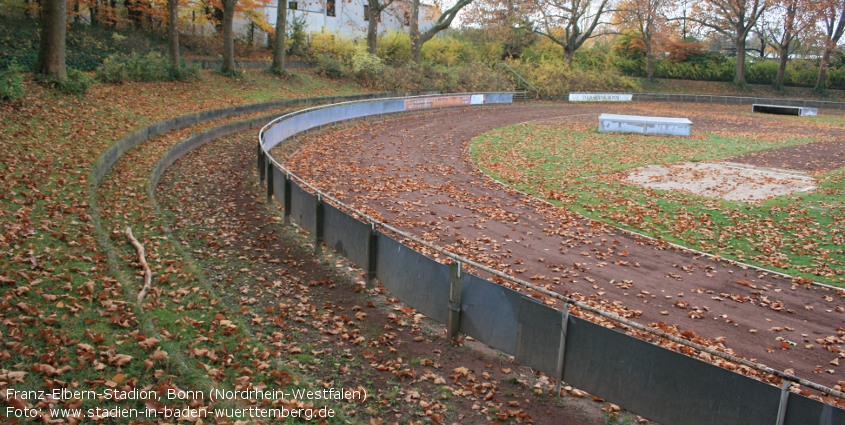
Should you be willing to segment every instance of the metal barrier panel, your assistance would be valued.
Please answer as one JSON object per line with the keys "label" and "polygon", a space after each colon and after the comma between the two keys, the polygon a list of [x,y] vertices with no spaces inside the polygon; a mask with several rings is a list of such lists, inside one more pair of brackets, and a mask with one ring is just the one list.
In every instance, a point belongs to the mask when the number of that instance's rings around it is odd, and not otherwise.
{"label": "metal barrier panel", "polygon": [[307,192],[300,187],[296,182],[291,181],[291,217],[300,227],[312,234],[316,231],[316,196]]}
{"label": "metal barrier panel", "polygon": [[511,103],[513,102],[513,93],[486,93],[485,96],[485,104]]}
{"label": "metal barrier panel", "polygon": [[463,273],[461,277],[461,303],[460,332],[469,335],[487,345],[507,353],[515,353],[517,345],[519,307],[522,296],[517,292],[474,275]]}
{"label": "metal barrier panel", "polygon": [[[516,361],[555,378],[557,374],[557,365],[562,325],[562,312],[523,295],[520,300],[517,350],[516,351]],[[492,322],[491,327],[496,325]]]}
{"label": "metal barrier panel", "polygon": [[823,403],[798,394],[793,393],[789,395],[784,425],[845,425],[845,411],[834,406]]}
{"label": "metal barrier panel", "polygon": [[694,425],[733,425],[775,424],[780,396],[779,388],[727,370],[570,315],[565,356],[564,381],[588,392],[597,394],[638,414],[660,423]]}
{"label": "metal barrier panel", "polygon": [[331,248],[361,268],[366,268],[367,255],[366,246],[368,232],[370,225],[360,221],[345,213],[330,204],[324,204],[324,242]]}
{"label": "metal barrier panel", "polygon": [[283,204],[284,200],[284,178],[285,176],[275,165],[271,166],[272,172],[272,176],[274,184],[273,187],[273,195],[276,202]]}
{"label": "metal barrier panel", "polygon": [[449,266],[442,264],[430,259],[380,232],[377,235],[377,256],[376,277],[392,294],[424,315],[440,323],[446,323],[448,319],[449,287]]}
{"label": "metal barrier panel", "polygon": [[289,137],[296,134],[322,125],[374,115],[399,112],[404,110],[404,99],[390,100],[358,103],[318,109],[300,114],[286,119],[282,125],[274,125],[265,132],[264,147],[268,150]]}

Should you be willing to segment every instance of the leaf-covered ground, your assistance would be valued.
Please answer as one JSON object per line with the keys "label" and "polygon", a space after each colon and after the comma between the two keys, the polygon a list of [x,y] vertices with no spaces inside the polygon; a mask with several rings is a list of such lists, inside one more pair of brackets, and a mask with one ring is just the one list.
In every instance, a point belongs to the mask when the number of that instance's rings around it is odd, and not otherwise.
{"label": "leaf-covered ground", "polygon": [[[845,332],[841,325],[845,292],[809,285],[805,278],[787,278],[668,246],[664,241],[627,234],[564,208],[558,208],[504,186],[480,173],[468,156],[471,139],[507,124],[562,121],[576,128],[579,123],[593,123],[601,112],[660,115],[681,109],[696,111],[691,105],[636,103],[627,105],[533,104],[431,111],[352,125],[342,130],[306,137],[302,148],[287,159],[286,165],[300,176],[347,203],[442,248],[590,305],[722,352],[732,353],[837,389],[845,385],[838,368]],[[697,108],[700,116],[693,120],[701,128],[721,132],[727,140],[737,127],[750,131],[769,126],[765,118],[744,116],[739,107]],[[660,339],[644,332],[635,332],[609,319],[591,318],[603,325],[633,333],[654,343],[778,385],[781,379]],[[814,133],[827,137],[834,134],[796,123],[781,130],[785,138],[759,138],[755,140],[777,146],[789,144],[788,139]],[[499,283],[555,304],[536,291],[498,279]],[[709,122],[700,118],[716,110],[727,112],[723,118]],[[589,156],[593,151],[585,149],[570,155]],[[435,259],[443,256],[427,251]]]}
{"label": "leaf-covered ground", "polygon": [[572,388],[569,397],[553,398],[554,383],[505,356],[467,341],[454,345],[444,334],[443,325],[435,324],[380,289],[365,290],[362,271],[326,249],[320,257],[312,255],[313,239],[297,228],[281,226],[280,212],[267,204],[263,190],[255,183],[253,133],[245,133],[220,140],[189,155],[166,174],[159,189],[163,209],[172,219],[176,237],[200,263],[216,292],[234,303],[247,326],[261,343],[280,352],[280,360],[293,374],[305,381],[333,388],[366,388],[371,398],[367,403],[341,405],[347,423],[467,423],[604,424],[615,420],[633,422],[635,418],[598,399],[594,401],[583,392]]}
{"label": "leaf-covered ground", "polygon": [[[206,72],[196,81],[95,86],[82,98],[61,96],[30,83],[26,100],[21,105],[0,104],[0,204],[5,212],[0,219],[0,336],[4,342],[0,350],[0,389],[12,388],[19,391],[51,391],[55,389],[129,391],[133,390],[204,389],[218,382],[235,388],[260,372],[264,378],[285,381],[285,375],[274,376],[267,368],[269,348],[258,345],[241,327],[237,312],[229,312],[212,289],[201,284],[200,275],[182,260],[159,221],[153,216],[147,193],[147,181],[151,168],[165,149],[198,129],[189,129],[158,137],[119,162],[96,194],[100,209],[92,210],[88,177],[93,160],[122,136],[144,125],[189,113],[280,98],[305,97],[361,92],[360,88],[326,80],[307,74],[287,82],[259,72],[250,72],[238,80]],[[167,400],[115,400],[107,397],[56,399],[39,394],[0,391],[5,408],[34,409],[41,419],[72,423],[106,419],[104,413],[84,410],[119,406],[160,409]],[[141,307],[135,307],[134,298],[142,282],[134,278],[137,257],[122,232],[129,225],[147,252],[157,285]],[[96,238],[96,213],[117,250],[112,252]],[[49,412],[51,407],[84,409],[80,414]],[[170,405],[199,407],[207,404],[178,399]],[[115,424],[144,418],[108,419]],[[110,266],[107,259],[114,253],[116,259]],[[22,418],[4,418],[12,423]]]}
{"label": "leaf-covered ground", "polygon": [[[808,143],[832,138],[829,131],[845,124],[845,117],[835,115],[800,121],[790,118],[779,119],[779,125],[809,126],[809,132],[761,132],[743,133],[741,129],[722,132],[696,131],[691,138],[680,138],[596,133],[595,126],[568,122],[529,123],[497,129],[478,138],[473,145],[474,157],[480,167],[502,181],[592,218],[708,252],[832,284],[845,287],[845,256],[842,249],[845,225],[845,171],[841,168],[811,170],[818,180],[819,189],[811,194],[781,196],[759,204],[725,201],[674,191],[651,190],[628,184],[615,172],[650,164],[723,160],[748,153],[798,145],[790,153],[824,149]],[[698,108],[692,115],[705,120],[702,108]]]}

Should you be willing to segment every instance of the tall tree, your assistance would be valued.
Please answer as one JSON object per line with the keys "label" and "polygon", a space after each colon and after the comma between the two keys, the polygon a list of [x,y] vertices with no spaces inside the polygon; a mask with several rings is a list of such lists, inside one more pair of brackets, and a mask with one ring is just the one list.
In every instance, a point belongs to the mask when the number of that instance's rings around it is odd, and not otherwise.
{"label": "tall tree", "polygon": [[44,0],[41,15],[41,30],[38,59],[35,72],[61,80],[67,78],[66,61],[66,31],[67,19],[66,0]]}
{"label": "tall tree", "polygon": [[393,3],[394,0],[369,0],[367,10],[367,18],[368,22],[367,33],[367,44],[368,52],[373,55],[377,55],[378,51],[378,26],[380,22],[381,13],[389,6]]}
{"label": "tall tree", "polygon": [[236,72],[236,67],[234,57],[234,33],[233,24],[237,0],[221,0],[223,7],[222,29],[223,33],[223,61],[221,69],[221,72],[229,74]]}
{"label": "tall tree", "polygon": [[609,10],[610,0],[536,0],[533,5],[533,12],[540,18],[531,29],[536,33],[545,37],[563,48],[565,61],[571,66],[576,51],[589,39],[595,36],[594,32],[600,23],[602,18]]}
{"label": "tall tree", "polygon": [[826,91],[826,73],[829,67],[830,55],[842,37],[845,30],[845,0],[823,0],[820,4],[820,18],[823,22],[823,27],[824,33],[822,38],[823,48],[823,54],[821,60],[817,82],[814,90],[819,93]]}
{"label": "tall tree", "polygon": [[734,83],[740,85],[746,85],[745,72],[746,41],[749,34],[769,4],[769,0],[704,0],[697,16],[688,19],[710,28],[732,39],[735,45],[737,57]]}
{"label": "tall tree", "polygon": [[419,27],[420,9],[420,0],[412,0],[410,14],[409,32],[411,43],[411,52],[413,61],[419,63],[421,59],[421,52],[423,44],[430,40],[438,33],[448,28],[460,10],[470,4],[474,0],[457,0],[454,5],[442,12],[435,22],[433,26],[424,32],[421,32]]}
{"label": "tall tree", "polygon": [[768,27],[767,32],[767,37],[771,45],[777,50],[779,57],[779,64],[773,87],[779,90],[783,88],[786,68],[793,43],[799,35],[804,32],[812,21],[812,19],[808,19],[807,11],[810,5],[808,0],[778,0],[773,6],[773,10],[776,15],[775,24]]}
{"label": "tall tree", "polygon": [[647,77],[650,81],[654,79],[654,52],[655,38],[666,23],[666,14],[667,10],[671,5],[669,0],[627,0],[621,3],[617,13],[623,27],[627,27],[632,30],[635,37],[642,41],[645,51],[647,67]]}
{"label": "tall tree", "polygon": [[178,13],[179,9],[178,0],[167,0],[168,12],[168,28],[169,50],[174,76],[180,79],[181,75],[181,62],[179,44]]}
{"label": "tall tree", "polygon": [[285,56],[286,48],[285,44],[286,40],[286,12],[287,6],[285,1],[279,0],[277,9],[275,33],[273,47],[273,61],[270,70],[278,74],[282,74],[285,69]]}

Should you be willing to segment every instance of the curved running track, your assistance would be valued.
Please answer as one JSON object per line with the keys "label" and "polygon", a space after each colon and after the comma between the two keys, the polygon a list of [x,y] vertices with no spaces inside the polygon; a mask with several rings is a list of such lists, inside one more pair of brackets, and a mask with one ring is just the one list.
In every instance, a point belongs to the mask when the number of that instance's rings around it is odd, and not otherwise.
{"label": "curved running track", "polygon": [[[680,107],[694,123],[694,131],[749,132],[776,128],[779,133],[818,134],[823,142],[843,146],[840,132],[792,123],[787,129],[778,118],[746,115],[747,107],[682,104],[546,104],[444,110],[365,123],[312,137],[297,154],[288,159],[287,165],[302,177],[352,205],[375,214],[391,224],[471,258],[556,290],[593,302],[645,324],[663,323],[692,331],[743,356],[782,370],[792,369],[800,377],[831,387],[845,380],[845,357],[840,367],[829,364],[835,358],[844,356],[845,314],[836,311],[836,306],[845,306],[845,292],[793,284],[790,280],[721,262],[630,236],[506,188],[479,172],[468,158],[468,144],[475,136],[500,126],[535,120],[549,120],[596,123],[599,113],[677,116]],[[746,302],[737,302],[719,296],[724,293],[748,297]],[[697,306],[705,318],[692,319],[687,315]],[[794,341],[797,345],[783,350],[781,340]],[[815,339],[832,338],[834,343],[822,346]],[[688,310],[675,307],[677,300],[689,303]],[[741,279],[754,287],[739,284]]]}

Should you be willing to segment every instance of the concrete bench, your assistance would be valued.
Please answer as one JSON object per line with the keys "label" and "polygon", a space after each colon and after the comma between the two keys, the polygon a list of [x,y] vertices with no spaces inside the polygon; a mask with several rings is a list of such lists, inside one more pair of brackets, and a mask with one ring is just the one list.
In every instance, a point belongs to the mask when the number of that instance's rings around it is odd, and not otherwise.
{"label": "concrete bench", "polygon": [[692,122],[685,118],[650,117],[608,114],[601,114],[599,117],[598,131],[609,133],[631,133],[661,135],[680,136],[690,136],[691,132]]}
{"label": "concrete bench", "polygon": [[817,108],[791,106],[756,104],[752,104],[752,112],[759,113],[763,113],[798,116],[815,116],[819,113]]}

